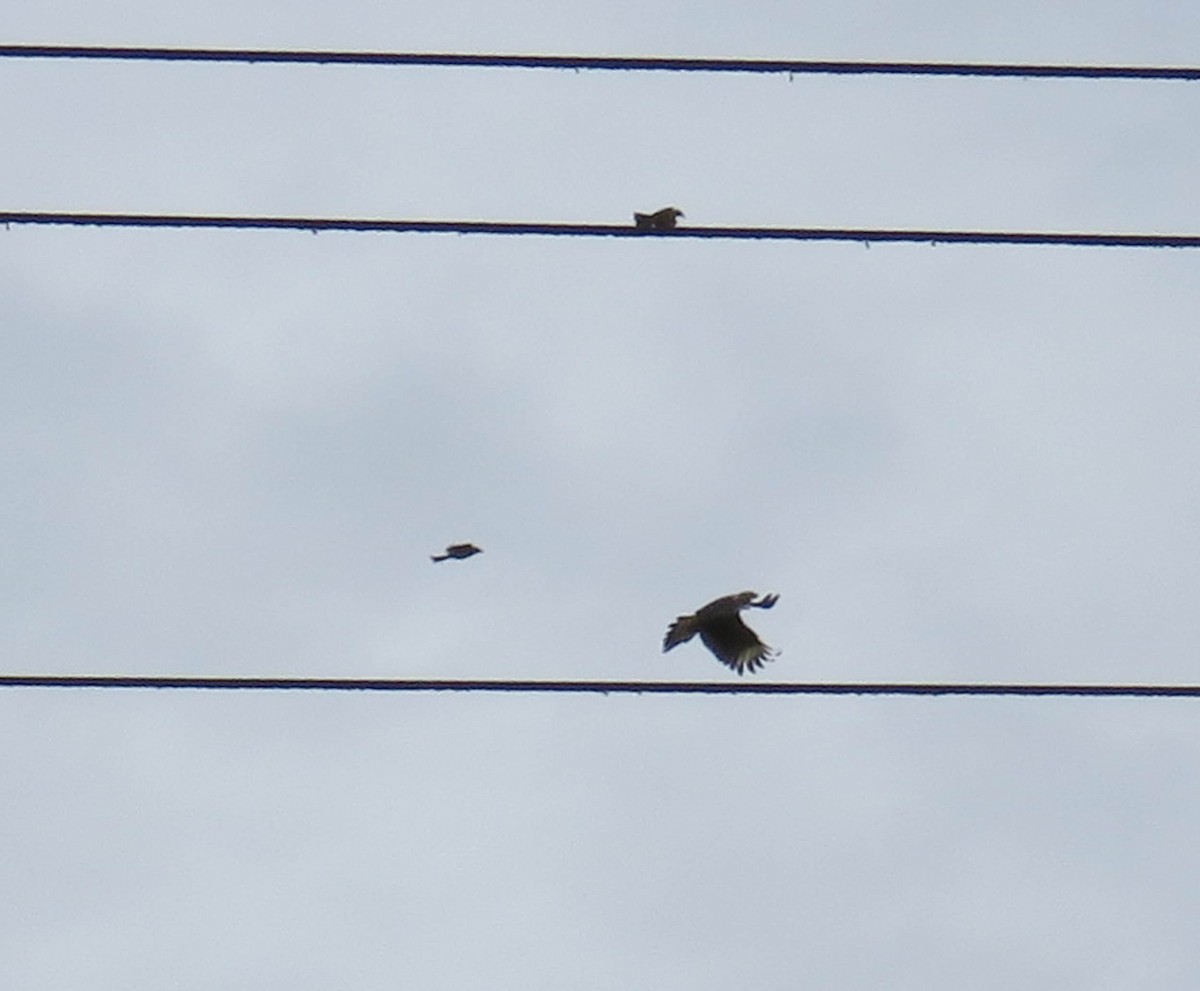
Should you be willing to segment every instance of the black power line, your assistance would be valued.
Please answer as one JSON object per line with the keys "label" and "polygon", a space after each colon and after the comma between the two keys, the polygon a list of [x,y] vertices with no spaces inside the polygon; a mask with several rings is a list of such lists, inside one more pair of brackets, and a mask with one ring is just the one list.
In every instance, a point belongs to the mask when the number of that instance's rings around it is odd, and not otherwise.
{"label": "black power line", "polygon": [[346,218],[222,216],[0,211],[0,224],[123,227],[294,230],[313,232],[437,233],[554,236],[819,241],[845,241],[865,243],[896,242],[943,244],[983,244],[1095,247],[1200,248],[1200,234],[1103,233],[895,229],[714,227],[687,227],[664,231],[637,229],[631,225],[513,222],[401,220]]}
{"label": "black power line", "polygon": [[863,61],[539,55],[503,54],[352,52],[342,51],[225,49],[37,45],[0,45],[0,58],[37,58],[366,65],[519,68],[590,70],[763,73],[776,74],[865,74],[1156,80],[1200,81],[1200,67],[1173,67],[991,63],[954,63]]}
{"label": "black power line", "polygon": [[142,676],[40,675],[0,675],[0,688],[74,688],[195,690],[436,692],[636,694],[712,694],[980,696],[1200,697],[1200,685],[904,683],[781,683],[759,682],[711,683],[661,681],[410,679]]}

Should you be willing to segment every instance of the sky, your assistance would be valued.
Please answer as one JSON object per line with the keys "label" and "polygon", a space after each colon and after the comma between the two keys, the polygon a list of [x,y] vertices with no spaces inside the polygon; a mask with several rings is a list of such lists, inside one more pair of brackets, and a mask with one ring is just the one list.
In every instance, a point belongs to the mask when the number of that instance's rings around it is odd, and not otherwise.
{"label": "sky", "polygon": [[[696,642],[660,653],[668,623],[718,596],[749,588],[781,598],[749,621],[781,654],[756,681],[1197,683],[1200,488],[1196,255],[1176,250],[74,228],[13,225],[0,232],[0,670],[22,674],[739,681]],[[579,991],[1192,989],[1200,972],[1200,775],[1195,700],[801,696],[370,694],[0,689],[0,978],[17,988]],[[612,224],[673,203],[693,226],[865,227],[1197,233],[1200,90],[1190,83],[182,64],[0,59],[1,209]],[[1200,8],[1157,2],[609,4],[60,2],[7,9],[4,43],[736,57],[1195,65]],[[428,557],[462,540],[485,554],[433,566]]]}

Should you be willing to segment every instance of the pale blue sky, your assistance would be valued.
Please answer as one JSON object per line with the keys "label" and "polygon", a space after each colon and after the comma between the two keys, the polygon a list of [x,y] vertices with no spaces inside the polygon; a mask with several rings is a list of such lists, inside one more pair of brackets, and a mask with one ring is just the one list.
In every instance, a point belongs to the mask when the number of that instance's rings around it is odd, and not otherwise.
{"label": "pale blue sky", "polygon": [[[44,673],[735,680],[696,643],[660,654],[668,621],[716,596],[750,587],[782,598],[752,623],[783,655],[759,677],[776,680],[1195,682],[1199,628],[1197,255],[1177,251],[75,229],[15,227],[0,232],[0,448],[4,461],[0,627],[4,671]],[[4,844],[0,845],[0,977],[20,989],[514,989],[948,991],[1194,989],[1200,961],[1191,921],[1200,913],[1196,712],[1189,701],[654,697],[359,696],[9,691],[0,694]],[[1197,232],[1200,88],[1184,83],[729,76],[0,60],[3,209],[609,222],[674,202],[693,224]],[[1180,4],[660,4],[85,4],[73,1],[8,11],[7,42],[703,56],[1194,64],[1200,14]],[[428,555],[459,539],[483,545],[483,556],[432,567]]]}

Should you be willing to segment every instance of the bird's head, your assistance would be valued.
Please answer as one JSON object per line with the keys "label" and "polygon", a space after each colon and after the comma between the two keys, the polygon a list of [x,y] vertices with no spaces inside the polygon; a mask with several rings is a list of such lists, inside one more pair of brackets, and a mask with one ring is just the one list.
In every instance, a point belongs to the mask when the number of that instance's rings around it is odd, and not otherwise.
{"label": "bird's head", "polygon": [[744,592],[739,594],[738,598],[741,608],[754,607],[767,609],[771,608],[775,605],[779,598],[778,594],[771,593],[765,595],[757,601],[755,601],[756,592]]}

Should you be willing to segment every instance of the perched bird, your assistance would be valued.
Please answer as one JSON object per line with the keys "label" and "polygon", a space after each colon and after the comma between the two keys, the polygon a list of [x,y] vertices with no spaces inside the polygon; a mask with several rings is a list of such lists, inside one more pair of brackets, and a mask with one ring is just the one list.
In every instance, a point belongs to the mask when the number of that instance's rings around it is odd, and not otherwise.
{"label": "perched bird", "polygon": [[444,554],[439,556],[432,556],[431,561],[438,562],[450,559],[464,559],[479,553],[482,553],[482,549],[470,543],[462,543],[448,546]]}
{"label": "perched bird", "polygon": [[684,212],[672,206],[663,208],[651,214],[634,213],[635,228],[645,230],[670,230],[676,227],[677,218],[684,216]]}
{"label": "perched bird", "polygon": [[741,675],[748,669],[752,674],[779,653],[763,642],[741,619],[740,612],[749,607],[769,609],[778,601],[778,594],[769,594],[755,602],[756,594],[750,590],[717,599],[705,605],[694,614],[681,616],[670,626],[663,640],[663,653],[689,640],[698,633],[706,647],[723,663]]}

